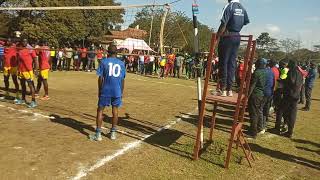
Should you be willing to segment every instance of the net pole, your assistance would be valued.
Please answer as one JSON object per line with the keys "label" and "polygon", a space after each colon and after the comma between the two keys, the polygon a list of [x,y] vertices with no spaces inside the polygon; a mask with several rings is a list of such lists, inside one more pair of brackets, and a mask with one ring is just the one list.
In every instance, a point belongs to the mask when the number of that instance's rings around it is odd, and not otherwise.
{"label": "net pole", "polygon": [[48,10],[46,11],[55,10],[103,10],[122,9],[138,8],[151,7],[161,7],[168,6],[168,4],[148,4],[144,5],[137,5],[119,6],[69,6],[51,7],[0,7],[0,11],[30,11],[34,10],[37,11]]}
{"label": "net pole", "polygon": [[[150,48],[151,42],[152,32],[153,28],[154,14],[154,6],[152,9],[152,17],[151,22],[149,35],[149,39],[148,44]],[[150,52],[148,49],[148,56]],[[155,5],[155,0],[153,2]]]}
{"label": "net pole", "polygon": [[170,9],[169,5],[166,5],[165,8],[165,12],[162,19],[160,31],[160,51],[161,55],[164,54],[164,47],[163,49],[164,45],[164,41],[163,36],[164,32],[164,28],[167,15]]}

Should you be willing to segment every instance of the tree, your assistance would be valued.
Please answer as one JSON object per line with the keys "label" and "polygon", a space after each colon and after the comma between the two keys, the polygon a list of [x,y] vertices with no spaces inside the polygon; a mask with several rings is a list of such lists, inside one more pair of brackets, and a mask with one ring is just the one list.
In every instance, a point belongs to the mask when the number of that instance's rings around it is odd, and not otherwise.
{"label": "tree", "polygon": [[265,32],[263,32],[257,39],[257,48],[258,56],[261,56],[267,58],[273,58],[275,53],[278,51],[279,51],[279,46],[277,42],[277,39],[270,37],[269,33]]}
{"label": "tree", "polygon": [[[193,52],[193,43],[194,39],[193,24],[192,20],[183,13],[178,11],[179,12],[170,12],[167,17],[164,29],[164,41],[166,46],[175,47],[179,47],[188,52]],[[153,28],[152,33],[151,40],[151,44],[155,44],[157,46],[159,42],[159,38],[161,22],[164,13],[163,9],[153,9],[145,8],[136,14],[134,22],[129,27],[136,27],[138,24],[140,28],[150,33],[150,29],[152,16],[154,16]],[[199,32],[200,50],[204,51],[208,51],[210,44],[211,34],[213,30],[207,26],[199,23],[198,28]],[[146,37],[146,42],[150,37]]]}
{"label": "tree", "polygon": [[[124,10],[60,10],[58,11],[25,11],[5,12],[1,14],[1,19],[5,18],[8,19],[7,27],[8,27],[7,35],[13,35],[11,33],[17,30],[21,31],[23,35],[31,39],[45,39],[54,45],[62,44],[68,41],[71,42],[83,40],[89,40],[95,37],[102,37],[111,25],[115,26],[123,22]],[[76,6],[99,5],[111,5],[109,6],[121,5],[113,0],[70,0],[66,1],[54,0],[8,0],[0,6],[30,6],[34,7],[53,6]]]}
{"label": "tree", "polygon": [[288,55],[292,52],[299,49],[301,46],[301,41],[296,40],[288,38],[284,39],[279,41],[281,47],[286,53]]}

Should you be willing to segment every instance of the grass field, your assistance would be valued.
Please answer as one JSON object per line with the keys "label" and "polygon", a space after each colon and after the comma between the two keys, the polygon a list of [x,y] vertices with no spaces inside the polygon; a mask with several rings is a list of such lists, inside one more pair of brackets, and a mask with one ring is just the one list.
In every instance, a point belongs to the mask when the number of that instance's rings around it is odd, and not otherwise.
{"label": "grass field", "polygon": [[[144,77],[132,74],[127,75],[123,108],[119,112],[120,117],[118,139],[114,142],[105,137],[102,142],[93,142],[88,139],[88,135],[94,133],[97,98],[97,78],[94,73],[72,72],[53,72],[49,81],[51,101],[39,101],[39,107],[31,110],[23,106],[17,106],[8,101],[0,103],[0,179],[168,179],[318,179],[320,175],[320,81],[316,82],[313,94],[312,111],[308,112],[299,111],[293,140],[268,133],[254,141],[249,141],[257,159],[253,164],[253,169],[249,167],[241,151],[233,150],[232,158],[229,171],[223,167],[232,119],[232,109],[219,109],[216,129],[214,133],[214,141],[197,162],[192,160],[193,147],[195,141],[197,117],[196,82],[189,80],[169,79],[161,80],[150,77]],[[104,126],[110,128],[110,110],[107,110]],[[212,107],[207,105],[209,115]],[[269,123],[270,128],[274,126],[274,122]],[[205,134],[209,133],[206,127]],[[205,119],[208,123],[209,116]],[[104,135],[108,132],[104,129]]]}

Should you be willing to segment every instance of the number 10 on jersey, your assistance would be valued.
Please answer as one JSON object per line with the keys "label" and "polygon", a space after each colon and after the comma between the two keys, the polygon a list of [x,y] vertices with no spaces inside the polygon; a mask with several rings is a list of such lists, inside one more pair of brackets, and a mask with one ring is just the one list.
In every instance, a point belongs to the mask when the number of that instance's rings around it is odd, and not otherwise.
{"label": "number 10 on jersey", "polygon": [[110,64],[108,64],[109,66],[109,76],[118,77],[119,77],[121,72],[121,68],[119,64],[108,63]]}

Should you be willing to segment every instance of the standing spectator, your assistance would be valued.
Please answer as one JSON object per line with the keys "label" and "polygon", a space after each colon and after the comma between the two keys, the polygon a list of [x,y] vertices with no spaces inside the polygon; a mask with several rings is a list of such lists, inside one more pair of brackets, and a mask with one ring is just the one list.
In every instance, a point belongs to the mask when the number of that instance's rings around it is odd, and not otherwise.
{"label": "standing spectator", "polygon": [[97,51],[97,55],[96,53],[98,62],[99,66],[101,62],[102,58],[103,60],[104,53],[103,55],[104,51],[102,46],[100,46]]}
{"label": "standing spectator", "polygon": [[289,69],[287,78],[284,82],[284,95],[285,103],[283,103],[284,109],[283,114],[284,120],[287,124],[288,126],[288,130],[284,135],[289,138],[291,138],[293,134],[293,130],[295,125],[297,113],[297,107],[299,99],[300,94],[300,90],[302,86],[303,79],[302,75],[297,66],[296,62],[291,60],[288,65]]}
{"label": "standing spectator", "polygon": [[282,121],[284,109],[284,104],[286,103],[284,99],[283,92],[284,94],[284,82],[286,79],[287,78],[289,69],[287,68],[288,62],[285,60],[282,61],[281,60],[279,65],[280,71],[280,77],[278,81],[276,90],[274,96],[274,102],[276,114],[276,118],[275,129],[278,134],[280,134],[283,129],[285,129],[285,122],[283,125]]}
{"label": "standing spectator", "polygon": [[241,38],[240,37],[240,32],[243,26],[249,24],[249,19],[246,11],[244,7],[240,4],[239,0],[228,0],[229,4],[227,4],[223,11],[221,20],[221,24],[218,31],[217,36],[220,40],[218,47],[219,61],[219,72],[220,76],[219,78],[220,90],[217,94],[221,96],[232,96],[232,86],[235,75],[236,65],[236,59]]}
{"label": "standing spectator", "polygon": [[73,56],[74,62],[73,60],[74,64],[74,69],[75,71],[79,71],[81,63],[80,56],[80,51],[77,45],[75,45],[73,49],[74,58]]}
{"label": "standing spectator", "polygon": [[149,55],[145,55],[144,60],[144,64],[145,70],[144,74],[147,75],[148,74],[150,69],[149,65],[150,61],[150,56]]}
{"label": "standing spectator", "polygon": [[50,54],[50,63],[51,71],[56,71],[57,68],[57,64],[56,53],[55,47],[51,47]]}
{"label": "standing spectator", "polygon": [[266,88],[266,73],[265,69],[266,65],[266,61],[263,59],[261,59],[256,62],[256,66],[257,68],[253,74],[249,91],[249,100],[248,105],[250,120],[250,125],[249,136],[251,136],[251,138],[256,138],[256,137],[258,133],[262,134],[264,129],[263,124],[263,116],[264,96],[264,92]]}
{"label": "standing spectator", "polygon": [[85,71],[88,64],[87,53],[87,48],[84,47],[84,44],[80,50],[80,55],[82,66],[82,70]]}
{"label": "standing spectator", "polygon": [[143,52],[140,52],[139,55],[138,68],[138,72],[139,70],[140,74],[144,74],[145,67],[144,66],[145,57]]}
{"label": "standing spectator", "polygon": [[4,49],[3,42],[1,42],[0,45],[0,72],[3,72],[4,66]]}
{"label": "standing spectator", "polygon": [[155,57],[152,53],[149,57],[150,61],[149,62],[149,72],[151,76],[153,72],[154,60],[155,62]]}
{"label": "standing spectator", "polygon": [[167,59],[166,58],[164,54],[161,58],[159,63],[160,67],[160,74],[159,78],[160,78],[164,79],[165,69]]}
{"label": "standing spectator", "polygon": [[180,78],[181,71],[181,67],[183,63],[184,59],[184,57],[180,54],[178,54],[178,56],[176,58],[174,72],[174,77],[176,77]]}
{"label": "standing spectator", "polygon": [[166,70],[166,76],[173,76],[174,65],[176,57],[175,54],[174,54],[170,52],[170,53],[167,58],[167,62],[166,67],[167,65]]}
{"label": "standing spectator", "polygon": [[315,62],[311,62],[309,71],[305,81],[305,90],[306,104],[304,108],[303,109],[304,111],[308,111],[310,110],[311,102],[312,90],[314,86],[314,82],[316,78],[317,75],[316,64]]}
{"label": "standing spectator", "polygon": [[64,50],[66,61],[65,59],[66,63],[66,70],[69,71],[70,71],[70,68],[73,55],[73,50],[70,45],[70,43]]}
{"label": "standing spectator", "polygon": [[264,99],[263,116],[263,129],[261,133],[262,134],[264,134],[267,128],[267,124],[270,111],[270,109],[273,97],[274,90],[275,80],[274,74],[270,67],[268,67],[265,69],[266,73],[266,85],[264,91]]}
{"label": "standing spectator", "polygon": [[189,56],[189,57],[186,62],[187,62],[186,65],[186,75],[187,79],[191,79],[193,74],[193,72],[194,60],[192,56]]}
{"label": "standing spectator", "polygon": [[160,60],[159,62],[160,57],[156,56],[155,58],[154,65],[154,73],[158,75],[159,66]]}
{"label": "standing spectator", "polygon": [[88,72],[92,72],[92,68],[94,63],[95,63],[96,54],[94,45],[92,44],[90,48],[89,47],[89,51],[87,55],[88,58],[88,62],[86,70]]}
{"label": "standing spectator", "polygon": [[64,68],[65,62],[64,52],[63,48],[62,48],[58,50],[57,54],[58,68],[61,72]]}

